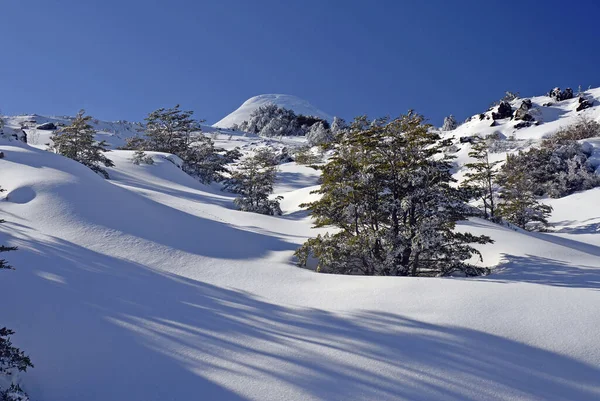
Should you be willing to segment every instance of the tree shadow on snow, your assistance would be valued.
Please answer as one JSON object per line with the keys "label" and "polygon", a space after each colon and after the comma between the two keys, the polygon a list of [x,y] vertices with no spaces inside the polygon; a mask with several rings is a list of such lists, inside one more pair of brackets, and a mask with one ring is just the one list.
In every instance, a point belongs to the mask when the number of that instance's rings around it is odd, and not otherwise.
{"label": "tree shadow on snow", "polygon": [[494,269],[497,273],[482,279],[487,281],[508,282],[524,282],[562,287],[577,288],[600,289],[600,268],[597,266],[578,266],[565,262],[554,259],[531,255],[519,256],[504,254],[502,263]]}
{"label": "tree shadow on snow", "polygon": [[[460,327],[433,324],[396,314],[368,311],[344,314],[336,314],[320,309],[295,308],[274,304],[249,293],[221,287],[148,268],[130,261],[107,256],[53,237],[41,241],[21,232],[11,241],[23,248],[10,257],[19,270],[2,278],[0,290],[6,299],[19,299],[19,307],[3,310],[3,323],[18,330],[18,344],[30,353],[36,366],[25,378],[34,399],[89,400],[243,400],[247,399],[330,400],[495,400],[507,399],[594,400],[600,398],[600,369],[565,356],[484,332]],[[45,295],[22,297],[24,287],[28,293]]]}

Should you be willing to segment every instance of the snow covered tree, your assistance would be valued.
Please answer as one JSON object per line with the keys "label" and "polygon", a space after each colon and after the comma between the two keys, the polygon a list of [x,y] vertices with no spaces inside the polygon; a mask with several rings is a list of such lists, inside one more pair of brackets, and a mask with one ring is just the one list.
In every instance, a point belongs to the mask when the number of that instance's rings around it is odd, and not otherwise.
{"label": "snow covered tree", "polygon": [[279,163],[279,158],[280,156],[276,154],[272,148],[268,147],[263,147],[265,148],[260,148],[255,152],[254,157],[259,163],[265,166],[277,166]]}
{"label": "snow covered tree", "polygon": [[318,122],[313,125],[312,126],[309,131],[306,135],[306,138],[310,146],[317,146],[329,144],[333,141],[333,136],[330,130],[326,128],[322,122]]}
{"label": "snow covered tree", "polygon": [[318,123],[322,123],[325,129],[329,128],[328,122],[320,118],[312,116],[296,115],[293,110],[288,109],[272,104],[267,104],[258,108],[251,113],[248,120],[240,124],[239,129],[243,131],[254,133],[266,137],[293,136],[305,135],[309,131],[311,127]]}
{"label": "snow covered tree", "polygon": [[336,116],[333,120],[330,130],[332,135],[335,137],[337,137],[341,135],[349,129],[348,125],[345,120],[341,118]]}
{"label": "snow covered tree", "polygon": [[166,109],[161,108],[150,113],[146,119],[146,135],[147,139],[146,150],[150,150],[164,152],[179,155],[185,152],[192,141],[192,135],[196,134],[200,135],[201,129],[200,125],[201,121],[198,121],[193,118],[193,111],[182,111],[179,104],[174,107]]}
{"label": "snow covered tree", "polygon": [[489,156],[489,150],[487,142],[483,138],[476,137],[471,144],[471,150],[468,155],[476,161],[468,163],[464,166],[469,170],[465,175],[465,180],[462,184],[463,187],[468,189],[474,197],[480,199],[482,202],[484,217],[493,221],[496,219],[496,202],[497,192],[496,177],[498,173],[497,167],[500,162],[491,162]]}
{"label": "snow covered tree", "polygon": [[186,150],[182,153],[178,154],[184,162],[183,166],[183,170],[187,173],[195,177],[205,184],[215,181],[218,182],[224,178],[223,174],[228,172],[226,165],[238,159],[241,155],[238,149],[227,151],[221,148],[215,147],[214,142],[208,137],[201,135],[195,139],[195,141],[189,144]]}
{"label": "snow covered tree", "polygon": [[281,215],[281,210],[279,202],[282,198],[281,195],[273,199],[268,197],[273,191],[273,186],[275,181],[277,168],[270,163],[265,163],[265,160],[260,157],[254,156],[243,160],[235,171],[231,172],[231,178],[225,182],[224,189],[240,195],[233,201],[240,210],[245,211],[269,215]]}
{"label": "snow covered tree", "polygon": [[531,230],[538,229],[541,224],[544,227],[548,225],[548,217],[552,211],[552,207],[541,203],[536,197],[532,190],[534,186],[524,171],[514,171],[504,179],[502,188],[499,194],[500,202],[498,206],[498,213],[503,219],[524,229]]}
{"label": "snow covered tree", "polygon": [[108,151],[105,141],[98,142],[95,139],[96,130],[90,125],[91,116],[85,116],[85,111],[81,109],[69,126],[62,127],[55,132],[50,138],[53,142],[52,149],[57,153],[77,161],[88,167],[92,170],[108,179],[109,177],[108,172],[100,166],[111,167],[115,164],[103,154]]}
{"label": "snow covered tree", "polygon": [[320,235],[307,241],[296,253],[301,265],[306,265],[309,255],[318,259],[317,271],[347,274],[414,276],[448,275],[458,272],[468,275],[483,274],[485,270],[464,262],[473,255],[482,255],[469,244],[475,243],[482,244],[491,242],[490,238],[454,231],[455,223],[473,214],[472,208],[468,207],[463,191],[452,187],[451,160],[441,152],[447,143],[429,129],[421,115],[411,112],[391,121],[379,120],[375,125],[362,116],[353,123],[352,128],[336,147],[328,163],[322,167],[322,186],[315,192],[322,195],[320,199],[306,205],[314,218],[316,227],[334,226],[337,231],[333,234]]}
{"label": "snow covered tree", "polygon": [[585,190],[600,186],[600,177],[596,174],[590,160],[593,148],[588,144],[580,143],[580,140],[596,135],[596,122],[580,122],[560,130],[555,134],[543,140],[539,146],[507,156],[507,161],[502,167],[498,176],[498,180],[501,185],[513,175],[524,173],[530,185],[529,189],[534,195],[539,196],[547,195],[553,198],[559,198],[581,190]]}
{"label": "snow covered tree", "polygon": [[450,131],[454,130],[458,127],[458,123],[453,115],[449,115],[449,116],[444,118],[443,126],[442,127],[442,131]]}
{"label": "snow covered tree", "polygon": [[146,154],[143,150],[139,149],[134,152],[132,159],[133,164],[138,165],[145,164],[149,165],[153,165],[154,164],[154,160],[151,156]]}

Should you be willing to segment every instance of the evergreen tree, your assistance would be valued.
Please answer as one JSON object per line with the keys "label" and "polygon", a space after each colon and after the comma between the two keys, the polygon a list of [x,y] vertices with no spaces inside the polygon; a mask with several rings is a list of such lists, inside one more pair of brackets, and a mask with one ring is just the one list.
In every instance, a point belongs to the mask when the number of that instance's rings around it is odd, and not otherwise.
{"label": "evergreen tree", "polygon": [[193,111],[182,111],[179,104],[174,107],[166,109],[161,108],[150,113],[146,119],[146,133],[147,141],[145,150],[150,150],[164,152],[174,154],[179,156],[185,153],[193,139],[192,134],[199,136],[201,131],[200,122],[193,118]]}
{"label": "evergreen tree", "polygon": [[95,129],[90,125],[91,116],[85,116],[85,111],[81,109],[70,125],[63,127],[56,131],[50,138],[53,142],[52,149],[57,153],[77,161],[108,179],[109,177],[108,172],[100,166],[113,167],[114,163],[103,154],[108,151],[106,141],[97,142],[94,137],[96,133]]}
{"label": "evergreen tree", "polygon": [[244,159],[240,164],[236,170],[231,173],[231,177],[225,184],[224,189],[240,195],[234,201],[241,211],[246,211],[269,215],[281,215],[282,211],[278,202],[283,198],[280,196],[270,200],[269,196],[273,191],[277,167],[269,162],[265,162],[264,158],[255,156]]}
{"label": "evergreen tree", "polygon": [[442,127],[442,131],[450,131],[454,130],[458,127],[458,123],[453,115],[444,118],[443,126]]}
{"label": "evergreen tree", "polygon": [[[531,230],[538,228],[539,225],[548,226],[548,217],[552,211],[552,207],[541,203],[536,197],[532,189],[534,186],[531,179],[524,171],[513,171],[508,175],[504,177],[502,184],[502,188],[499,194],[500,202],[498,208],[498,213],[503,219],[516,225],[524,229]],[[508,159],[507,163],[511,162]]]}
{"label": "evergreen tree", "polygon": [[473,255],[481,255],[470,244],[492,242],[488,237],[455,232],[455,223],[471,215],[472,211],[466,204],[463,192],[452,186],[451,161],[441,150],[448,144],[443,141],[424,124],[422,116],[411,112],[392,121],[378,120],[375,124],[364,117],[358,118],[336,148],[328,163],[322,167],[322,186],[316,193],[323,195],[319,200],[306,205],[311,211],[316,227],[334,226],[337,230],[335,234],[320,235],[306,242],[296,253],[301,264],[305,265],[310,255],[315,256],[319,262],[318,271],[348,274],[409,276],[430,275],[448,275],[458,271],[468,275],[482,274],[485,270],[465,263]]}
{"label": "evergreen tree", "polygon": [[491,162],[489,156],[489,148],[486,141],[477,137],[471,144],[471,150],[468,155],[476,161],[467,164],[466,162],[465,167],[470,170],[465,174],[465,180],[463,183],[463,187],[467,188],[474,196],[482,201],[484,217],[493,221],[496,219],[496,195],[497,191],[496,184],[496,177],[498,174],[497,167],[500,161]]}
{"label": "evergreen tree", "polygon": [[195,139],[195,141],[189,144],[186,150],[178,155],[184,161],[183,170],[187,173],[197,178],[202,182],[206,184],[214,181],[218,182],[223,180],[224,174],[228,172],[226,165],[233,162],[239,158],[241,154],[237,148],[229,151],[214,146],[214,142],[208,137],[201,135]]}

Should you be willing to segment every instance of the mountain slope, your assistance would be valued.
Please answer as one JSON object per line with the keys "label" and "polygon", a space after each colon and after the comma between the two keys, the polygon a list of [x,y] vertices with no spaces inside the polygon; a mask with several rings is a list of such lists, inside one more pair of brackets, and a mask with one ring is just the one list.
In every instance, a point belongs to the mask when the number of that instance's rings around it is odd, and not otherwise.
{"label": "mountain slope", "polygon": [[316,108],[307,101],[291,95],[279,94],[265,94],[250,98],[246,101],[237,109],[213,125],[213,127],[226,128],[231,128],[234,124],[238,125],[249,119],[251,113],[260,107],[269,104],[274,104],[281,107],[292,110],[297,114],[302,114],[308,116],[316,116],[331,122],[333,117]]}
{"label": "mountain slope", "polygon": [[[597,190],[577,199],[580,213],[562,225],[570,232],[558,235],[521,233],[476,219],[462,226],[473,232],[490,235],[497,243],[482,247],[486,265],[501,264],[498,273],[478,279],[431,279],[321,275],[292,266],[292,252],[305,238],[316,234],[307,218],[294,213],[280,218],[232,211],[231,196],[194,181],[157,153],[154,166],[134,166],[129,151],[115,151],[107,154],[116,162],[108,182],[71,160],[15,142],[0,143],[5,159],[0,159],[1,183],[8,191],[0,211],[9,222],[0,226],[0,242],[19,246],[19,251],[6,255],[18,270],[2,273],[0,291],[11,306],[0,309],[0,321],[17,331],[13,341],[29,353],[36,367],[22,377],[24,387],[35,400],[183,400],[199,398],[221,400],[565,400],[594,400],[600,398],[600,350],[596,337],[600,311],[592,306],[600,304],[600,241],[594,237],[579,241],[576,231],[585,228],[596,214]],[[301,203],[304,188],[315,185],[314,173],[292,164],[284,166],[277,192]],[[573,199],[554,203],[561,222],[573,206]],[[285,208],[293,212],[298,208],[289,203]]]}

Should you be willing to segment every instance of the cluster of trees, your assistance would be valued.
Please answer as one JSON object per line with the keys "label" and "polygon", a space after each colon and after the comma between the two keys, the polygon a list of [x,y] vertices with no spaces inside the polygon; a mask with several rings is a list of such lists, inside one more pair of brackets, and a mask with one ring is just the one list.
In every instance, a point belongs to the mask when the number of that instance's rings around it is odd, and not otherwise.
{"label": "cluster of trees", "polygon": [[594,173],[594,169],[588,160],[591,155],[591,149],[578,141],[600,135],[600,123],[582,118],[576,123],[560,130],[553,135],[543,140],[539,146],[507,156],[506,162],[499,168],[500,161],[490,162],[489,139],[474,137],[469,155],[474,161],[465,165],[467,169],[463,186],[479,203],[484,217],[496,222],[504,220],[526,229],[536,229],[547,225],[547,218],[552,211],[551,207],[540,202],[539,198],[545,196],[556,198],[566,196],[575,192],[600,186],[600,177]]}
{"label": "cluster of trees", "polygon": [[[11,376],[17,371],[25,371],[33,365],[29,357],[21,350],[13,346],[10,336],[15,332],[5,327],[0,327],[0,376]],[[6,388],[0,387],[0,401],[28,401],[27,394],[22,390],[18,384],[13,382]],[[0,270],[10,270],[14,268],[4,259],[0,259]],[[18,248],[2,245],[0,245],[0,253],[2,253],[16,250]],[[6,222],[0,219],[0,224]],[[0,192],[4,191],[0,186]]]}
{"label": "cluster of trees", "polygon": [[235,125],[231,129],[244,131],[257,134],[265,137],[288,136],[305,136],[311,146],[315,146],[327,144],[333,142],[338,135],[348,128],[347,125],[343,119],[335,117],[331,125],[326,120],[313,116],[296,115],[293,110],[280,107],[274,104],[268,104],[258,108],[252,112],[248,120],[239,125]]}
{"label": "cluster of trees", "polygon": [[281,107],[274,104],[268,104],[258,108],[252,112],[248,120],[237,126],[232,127],[232,129],[245,131],[267,137],[284,136],[295,136],[306,135],[315,124],[321,123],[326,130],[330,128],[329,123],[321,118],[310,116],[298,115],[292,110]]}
{"label": "cluster of trees", "polygon": [[538,198],[533,192],[531,178],[521,171],[511,171],[507,170],[506,164],[499,168],[500,161],[490,161],[489,140],[474,136],[469,156],[474,160],[466,165],[465,181],[460,185],[469,195],[472,200],[477,200],[481,211],[482,217],[498,223],[504,220],[525,229],[532,230],[547,225],[547,218],[552,211],[551,207],[540,202]]}
{"label": "cluster of trees", "polygon": [[228,150],[216,147],[212,139],[202,134],[200,125],[202,121],[194,119],[192,111],[181,110],[180,105],[170,108],[161,108],[150,113],[146,119],[145,136],[129,138],[123,149],[136,150],[133,157],[133,162],[139,164],[153,164],[152,159],[144,153],[148,151],[171,153],[179,157],[183,162],[182,169],[187,173],[195,177],[204,183],[217,182],[224,180],[228,172],[227,165],[238,159],[241,155],[238,149]]}
{"label": "cluster of trees", "polygon": [[470,257],[481,254],[471,245],[490,243],[491,238],[454,231],[455,223],[477,212],[467,204],[467,192],[452,185],[451,160],[442,150],[449,144],[441,140],[420,115],[410,112],[394,120],[382,119],[370,121],[363,117],[357,118],[346,133],[339,139],[327,164],[322,167],[322,186],[315,192],[323,196],[318,200],[305,205],[311,212],[317,227],[333,226],[337,232],[318,236],[307,241],[296,253],[301,265],[306,265],[312,256],[318,260],[317,271],[331,273],[398,276],[429,276],[454,274],[477,275],[485,273],[485,269],[468,263]]}

